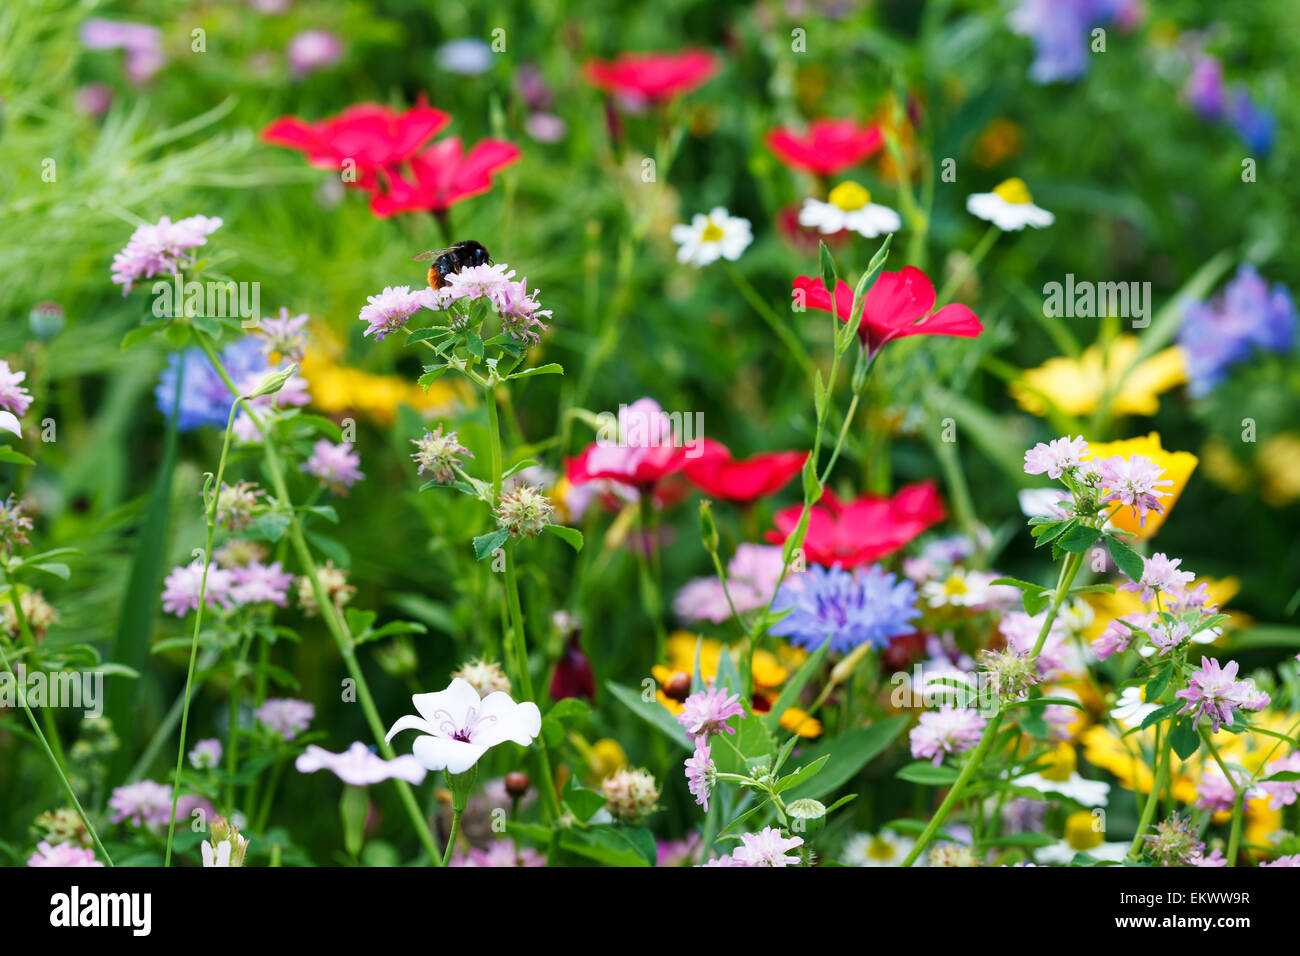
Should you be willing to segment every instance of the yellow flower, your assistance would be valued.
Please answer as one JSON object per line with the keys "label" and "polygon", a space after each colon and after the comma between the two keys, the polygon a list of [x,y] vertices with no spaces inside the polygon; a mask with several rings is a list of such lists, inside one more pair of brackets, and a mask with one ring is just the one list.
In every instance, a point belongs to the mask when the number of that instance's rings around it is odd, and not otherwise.
{"label": "yellow flower", "polygon": [[811,738],[819,736],[822,731],[822,723],[798,707],[789,707],[782,714],[780,721],[781,727],[802,737]]}
{"label": "yellow flower", "polygon": [[1158,432],[1151,432],[1146,436],[1112,442],[1091,444],[1085,457],[1099,459],[1115,456],[1128,457],[1132,455],[1146,456],[1165,470],[1160,479],[1173,481],[1171,485],[1161,487],[1167,494],[1159,499],[1164,510],[1160,513],[1149,511],[1144,525],[1140,525],[1131,508],[1122,508],[1111,521],[1115,526],[1136,535],[1138,540],[1148,540],[1157,533],[1176,503],[1198,462],[1197,457],[1187,452],[1172,452],[1163,450]]}
{"label": "yellow flower", "polygon": [[1211,437],[1203,445],[1200,453],[1201,467],[1206,476],[1215,483],[1232,492],[1241,492],[1249,486],[1251,478],[1250,473],[1232,454],[1227,445],[1221,438]]}
{"label": "yellow flower", "polygon": [[340,349],[337,343],[329,340],[318,340],[308,351],[302,363],[302,373],[309,383],[313,406],[326,414],[355,412],[383,424],[392,423],[399,405],[406,405],[418,411],[438,415],[448,415],[466,403],[468,391],[457,383],[440,380],[434,383],[427,393],[413,381],[401,376],[372,373],[339,363],[337,359]]}
{"label": "yellow flower", "polygon": [[627,755],[619,743],[611,738],[604,738],[595,742],[591,747],[590,760],[593,775],[599,779],[603,779],[624,768],[627,764]]}
{"label": "yellow flower", "polygon": [[[1130,335],[1121,335],[1114,339],[1104,354],[1098,345],[1089,346],[1078,358],[1058,357],[1050,359],[1037,368],[1024,371],[1019,381],[1011,383],[1010,392],[1023,409],[1035,415],[1046,415],[1051,404],[1070,416],[1088,415],[1095,411],[1109,389],[1113,389],[1137,356],[1139,345],[1138,339]],[[1187,381],[1183,351],[1175,345],[1142,362],[1125,377],[1122,387],[1110,398],[1114,415],[1154,415],[1159,406],[1157,395]]]}
{"label": "yellow flower", "polygon": [[1300,437],[1292,433],[1282,433],[1271,438],[1260,447],[1256,460],[1261,482],[1261,496],[1266,503],[1274,507],[1282,507],[1300,497]]}

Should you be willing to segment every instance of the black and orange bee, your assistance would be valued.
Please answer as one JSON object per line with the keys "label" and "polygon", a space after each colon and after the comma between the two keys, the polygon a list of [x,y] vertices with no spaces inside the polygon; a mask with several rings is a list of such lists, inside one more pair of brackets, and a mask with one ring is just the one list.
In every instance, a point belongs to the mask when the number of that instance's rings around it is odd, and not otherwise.
{"label": "black and orange bee", "polygon": [[427,276],[428,285],[436,290],[442,287],[447,277],[466,268],[487,264],[491,262],[489,250],[482,244],[473,240],[466,240],[455,243],[451,247],[423,252],[412,258],[417,261],[431,261]]}

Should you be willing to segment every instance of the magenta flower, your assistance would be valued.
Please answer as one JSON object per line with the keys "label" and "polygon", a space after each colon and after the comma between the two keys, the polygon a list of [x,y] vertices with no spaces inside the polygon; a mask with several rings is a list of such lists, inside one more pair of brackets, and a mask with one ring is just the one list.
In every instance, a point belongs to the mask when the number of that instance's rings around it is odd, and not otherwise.
{"label": "magenta flower", "polygon": [[1133,508],[1140,524],[1144,525],[1148,511],[1164,512],[1158,499],[1169,494],[1158,487],[1173,484],[1172,480],[1159,478],[1165,470],[1145,456],[1131,455],[1126,459],[1121,456],[1112,456],[1095,463],[1096,472],[1108,493],[1101,499],[1103,503],[1117,502]]}
{"label": "magenta flower", "polygon": [[80,848],[68,841],[52,846],[49,842],[43,841],[37,844],[36,850],[27,861],[28,867],[103,867],[104,864],[96,860],[92,850]]}
{"label": "magenta flower", "polygon": [[1127,650],[1136,630],[1144,630],[1150,627],[1156,616],[1155,614],[1133,613],[1112,620],[1100,636],[1094,639],[1090,645],[1099,660],[1104,660],[1116,653],[1121,653]]}
{"label": "magenta flower", "polygon": [[1194,573],[1178,570],[1182,559],[1170,559],[1163,553],[1157,553],[1144,559],[1144,569],[1139,582],[1125,582],[1119,589],[1134,592],[1141,591],[1141,601],[1146,602],[1152,601],[1157,593],[1164,595],[1183,592],[1195,578]]}
{"label": "magenta flower", "polygon": [[726,721],[735,716],[743,716],[744,708],[739,703],[739,694],[727,694],[726,689],[714,687],[691,695],[683,702],[683,709],[677,716],[678,721],[693,738],[702,738],[721,733],[735,734],[735,729],[727,725]]}
{"label": "magenta flower", "polygon": [[486,848],[473,848],[464,854],[456,854],[449,863],[451,867],[542,867],[546,865],[546,856],[531,848],[518,846],[508,837],[491,841]]}
{"label": "magenta flower", "polygon": [[406,285],[395,287],[386,287],[377,295],[367,297],[368,304],[360,309],[359,319],[369,324],[363,335],[374,335],[376,340],[381,340],[404,326],[411,316],[432,304],[431,293],[435,291],[426,288],[413,291]]}
{"label": "magenta flower", "polygon": [[[1259,783],[1259,790],[1269,797],[1269,808],[1275,810],[1294,804],[1300,796],[1300,781],[1266,781]],[[1282,771],[1300,772],[1300,752],[1294,752],[1286,756],[1272,761],[1265,766],[1263,774],[1266,777]]]}
{"label": "magenta flower", "polygon": [[123,285],[123,295],[127,294],[136,282],[161,274],[175,275],[182,266],[192,261],[189,250],[206,244],[206,237],[222,225],[220,218],[197,215],[173,223],[167,216],[162,217],[156,225],[145,224],[136,228],[124,249],[115,255],[112,265],[112,282]]}
{"label": "magenta flower", "polygon": [[934,766],[939,766],[946,755],[954,755],[962,753],[974,746],[982,734],[986,723],[985,718],[972,708],[958,708],[945,703],[938,711],[929,711],[922,714],[916,727],[909,734],[912,756],[918,759],[931,759]]}
{"label": "magenta flower", "polygon": [[[162,603],[164,612],[174,614],[178,617],[184,617],[186,613],[197,610],[199,603],[200,590],[203,583],[203,560],[196,559],[188,565],[175,568],[165,579]],[[232,593],[235,583],[233,572],[211,564],[207,571],[206,587],[204,591],[205,601],[209,608],[221,607],[228,610],[232,607],[235,599]]]}
{"label": "magenta flower", "polygon": [[7,360],[0,360],[0,408],[6,409],[15,415],[20,416],[26,413],[33,399],[29,391],[21,383],[26,379],[26,371],[12,371]]}
{"label": "magenta flower", "polygon": [[315,716],[314,706],[308,702],[287,698],[267,699],[253,714],[254,718],[268,729],[288,740],[292,740],[297,734],[306,729]]}
{"label": "magenta flower", "polygon": [[1234,712],[1243,704],[1243,683],[1237,680],[1238,665],[1236,661],[1230,661],[1226,667],[1221,667],[1217,660],[1203,657],[1201,668],[1191,674],[1188,687],[1177,692],[1176,696],[1186,701],[1179,714],[1192,714],[1197,724],[1203,717],[1212,720],[1214,734],[1218,732],[1221,723],[1232,726],[1234,722]]}
{"label": "magenta flower", "polygon": [[[111,823],[127,821],[136,826],[150,826],[165,825],[169,822],[171,813],[172,789],[170,785],[161,784],[151,780],[142,780],[136,783],[121,786],[113,790],[108,802],[109,807],[113,812]],[[216,812],[209,802],[195,795],[183,795],[177,800],[176,820],[187,818],[195,809],[201,809],[210,818]]]}
{"label": "magenta flower", "polygon": [[301,773],[312,773],[322,769],[330,770],[345,783],[354,786],[364,786],[392,779],[400,779],[417,786],[423,782],[427,772],[413,755],[403,755],[387,761],[374,753],[361,741],[353,743],[346,752],[335,754],[315,745],[308,745],[304,753],[295,760],[295,767]]}
{"label": "magenta flower", "polygon": [[696,737],[696,744],[694,754],[685,760],[685,772],[690,792],[704,811],[708,812],[708,800],[716,779],[714,766],[711,760],[711,751],[707,736]]}
{"label": "magenta flower", "polygon": [[123,49],[126,54],[126,72],[129,79],[136,84],[147,82],[163,66],[162,31],[157,27],[131,22],[92,18],[83,23],[80,33],[81,43],[87,49],[96,50]]}
{"label": "magenta flower", "polygon": [[742,845],[736,849],[732,855],[735,861],[741,865],[753,867],[782,867],[790,865],[798,865],[801,861],[797,855],[788,855],[788,851],[795,849],[803,844],[802,838],[793,836],[788,838],[782,837],[780,830],[769,826],[757,834],[749,833],[741,835]]}
{"label": "magenta flower", "polygon": [[293,575],[284,571],[279,560],[266,566],[257,560],[252,560],[247,565],[234,567],[230,572],[235,582],[231,594],[235,602],[241,605],[269,602],[281,607],[287,606],[287,593],[294,579]]}
{"label": "magenta flower", "polygon": [[353,445],[349,443],[333,444],[322,438],[314,444],[312,456],[301,466],[301,470],[320,479],[322,484],[332,487],[337,492],[343,493],[365,475],[359,471],[360,457],[352,452]]}
{"label": "magenta flower", "polygon": [[1088,442],[1081,436],[1072,439],[1068,436],[1056,439],[1046,444],[1038,443],[1024,454],[1024,469],[1027,474],[1035,475],[1045,473],[1053,480],[1060,479],[1062,475],[1075,469],[1088,449]]}

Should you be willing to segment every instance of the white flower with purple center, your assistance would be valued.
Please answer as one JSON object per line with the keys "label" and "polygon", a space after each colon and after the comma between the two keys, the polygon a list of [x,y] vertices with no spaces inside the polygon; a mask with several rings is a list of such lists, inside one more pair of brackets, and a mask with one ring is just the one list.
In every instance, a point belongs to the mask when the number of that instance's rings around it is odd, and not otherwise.
{"label": "white flower with purple center", "polygon": [[911,730],[909,736],[912,755],[918,759],[930,759],[935,766],[940,766],[945,756],[963,753],[973,747],[984,731],[986,720],[974,709],[945,704],[936,711],[929,711],[922,714],[916,727]]}
{"label": "white flower with purple center", "polygon": [[291,740],[310,725],[315,716],[314,706],[309,702],[288,698],[273,698],[265,701],[253,714],[254,718],[269,730],[287,740]]}
{"label": "white flower with purple center", "polygon": [[360,456],[354,453],[352,443],[345,443],[334,444],[322,438],[313,447],[313,452],[306,462],[301,465],[301,470],[320,479],[322,484],[340,492],[345,491],[358,481],[364,478],[364,474],[359,470]]}
{"label": "white flower with purple center", "polygon": [[174,568],[165,579],[162,603],[164,612],[183,617],[187,613],[198,609],[201,588],[208,607],[230,609],[235,601],[232,592],[235,582],[233,573],[214,564],[208,567],[206,583],[204,583],[204,567],[202,559],[195,559],[191,564]]}
{"label": "white flower with purple center", "polygon": [[163,273],[175,275],[181,266],[193,260],[187,251],[207,243],[206,237],[222,225],[220,218],[197,215],[173,223],[169,217],[163,216],[157,224],[145,224],[136,228],[124,249],[115,255],[112,265],[112,282],[123,285],[125,295],[130,291],[134,283]]}
{"label": "white flower with purple center", "polygon": [[541,714],[534,702],[516,703],[507,693],[497,691],[482,698],[468,681],[456,678],[445,691],[413,695],[412,701],[419,714],[402,716],[387,733],[386,741],[402,730],[414,729],[423,733],[413,743],[413,754],[423,767],[430,771],[443,770],[450,774],[466,773],[492,747],[509,740],[524,747],[530,745],[541,731]]}
{"label": "white flower with purple center", "polygon": [[1074,438],[1068,436],[1045,443],[1039,443],[1024,453],[1024,469],[1027,474],[1035,475],[1046,473],[1050,479],[1057,480],[1076,469],[1089,448],[1088,442],[1081,436]]}
{"label": "white flower with purple center", "polygon": [[832,652],[847,653],[865,643],[884,648],[892,638],[911,633],[914,629],[910,622],[921,615],[915,606],[917,594],[914,582],[899,579],[876,564],[850,573],[837,566],[827,569],[817,565],[786,579],[778,592],[772,606],[775,612],[790,611],[769,630],[771,634],[788,638],[793,643],[813,652],[829,639]]}
{"label": "white flower with purple center", "polygon": [[417,786],[423,782],[427,771],[413,755],[403,755],[387,761],[376,754],[362,742],[354,742],[344,753],[333,753],[315,745],[308,745],[304,753],[295,760],[295,768],[302,773],[313,773],[322,769],[329,770],[346,784],[353,786],[365,786],[392,779],[400,779]]}

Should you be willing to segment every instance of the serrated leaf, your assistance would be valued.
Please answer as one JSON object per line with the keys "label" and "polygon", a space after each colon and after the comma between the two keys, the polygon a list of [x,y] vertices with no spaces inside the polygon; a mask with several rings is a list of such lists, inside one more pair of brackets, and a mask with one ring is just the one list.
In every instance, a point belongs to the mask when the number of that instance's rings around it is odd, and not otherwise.
{"label": "serrated leaf", "polygon": [[1107,549],[1120,571],[1135,582],[1140,580],[1143,574],[1145,565],[1141,555],[1122,541],[1113,535],[1107,534],[1106,539]]}
{"label": "serrated leaf", "polygon": [[505,529],[499,529],[473,538],[473,546],[477,560],[483,560],[490,556],[508,540],[511,534]]}

